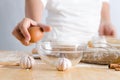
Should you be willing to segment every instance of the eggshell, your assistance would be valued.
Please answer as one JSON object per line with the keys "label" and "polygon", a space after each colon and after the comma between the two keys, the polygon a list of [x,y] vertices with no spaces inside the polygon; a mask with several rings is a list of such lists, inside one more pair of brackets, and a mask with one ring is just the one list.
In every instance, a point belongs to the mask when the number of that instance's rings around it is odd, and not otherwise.
{"label": "eggshell", "polygon": [[32,52],[33,54],[37,54],[38,53],[38,49],[34,48],[33,47]]}
{"label": "eggshell", "polygon": [[40,27],[36,26],[31,26],[28,30],[30,34],[31,38],[30,43],[35,43],[39,41],[41,38],[42,40],[43,35],[43,31]]}
{"label": "eggshell", "polygon": [[71,68],[72,64],[70,60],[66,58],[59,58],[56,64],[56,67],[58,71],[64,71],[70,68]]}
{"label": "eggshell", "polygon": [[24,55],[26,56],[22,56],[20,60],[20,65],[22,69],[30,69],[34,66],[35,62],[34,58],[28,55]]}
{"label": "eggshell", "polygon": [[88,41],[88,47],[93,48],[94,46],[92,41]]}

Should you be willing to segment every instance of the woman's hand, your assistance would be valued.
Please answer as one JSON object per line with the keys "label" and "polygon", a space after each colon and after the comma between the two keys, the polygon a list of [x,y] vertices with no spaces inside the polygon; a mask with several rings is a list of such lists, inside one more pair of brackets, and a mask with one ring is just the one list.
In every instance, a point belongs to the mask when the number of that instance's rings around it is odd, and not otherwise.
{"label": "woman's hand", "polygon": [[102,36],[117,37],[117,32],[114,26],[109,22],[101,22],[99,29],[99,35]]}
{"label": "woman's hand", "polygon": [[39,24],[31,19],[29,18],[25,18],[18,24],[17,25],[14,29],[12,33],[22,44],[27,46],[31,43],[29,42],[31,38],[31,37],[28,31],[28,28],[32,26],[38,26],[42,28],[44,32],[48,32],[51,31],[51,27],[47,25]]}

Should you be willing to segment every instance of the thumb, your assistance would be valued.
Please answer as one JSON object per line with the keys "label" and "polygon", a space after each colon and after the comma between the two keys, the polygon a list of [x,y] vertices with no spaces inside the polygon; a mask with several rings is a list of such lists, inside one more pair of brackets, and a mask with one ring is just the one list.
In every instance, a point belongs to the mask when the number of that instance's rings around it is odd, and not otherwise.
{"label": "thumb", "polygon": [[37,25],[40,26],[42,28],[43,32],[49,32],[53,29],[48,25],[40,24]]}

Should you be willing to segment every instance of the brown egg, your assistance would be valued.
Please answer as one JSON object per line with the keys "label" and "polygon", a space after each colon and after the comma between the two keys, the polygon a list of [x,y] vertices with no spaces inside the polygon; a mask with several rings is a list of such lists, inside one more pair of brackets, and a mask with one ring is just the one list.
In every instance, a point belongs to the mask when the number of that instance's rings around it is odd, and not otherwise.
{"label": "brown egg", "polygon": [[43,35],[43,31],[40,27],[36,26],[31,26],[28,30],[30,34],[31,38],[30,43],[35,43],[39,41],[41,38],[42,40]]}

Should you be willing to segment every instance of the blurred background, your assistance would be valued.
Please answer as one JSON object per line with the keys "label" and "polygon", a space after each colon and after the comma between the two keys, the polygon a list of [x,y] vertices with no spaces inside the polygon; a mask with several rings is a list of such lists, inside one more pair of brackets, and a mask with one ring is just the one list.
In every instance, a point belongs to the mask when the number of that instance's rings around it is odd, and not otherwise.
{"label": "blurred background", "polygon": [[[34,49],[35,45],[27,46],[27,47],[22,45],[19,41],[14,38],[11,33],[13,29],[16,25],[17,23],[23,19],[24,15],[24,1],[26,0],[0,0],[0,50],[17,50],[22,51],[20,50],[26,51],[30,51],[33,47]],[[111,10],[112,23],[114,24],[117,29],[118,35],[119,38],[120,36],[120,8],[119,10],[120,4],[119,5],[120,1],[120,0],[110,0]],[[42,21],[43,21],[44,24],[45,22],[45,18],[47,14],[46,11],[43,16],[44,16]]]}

